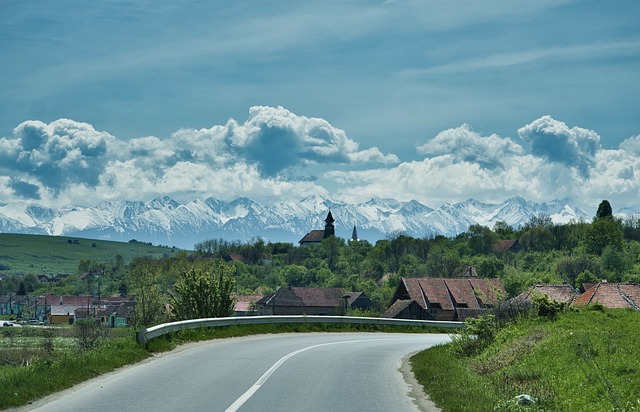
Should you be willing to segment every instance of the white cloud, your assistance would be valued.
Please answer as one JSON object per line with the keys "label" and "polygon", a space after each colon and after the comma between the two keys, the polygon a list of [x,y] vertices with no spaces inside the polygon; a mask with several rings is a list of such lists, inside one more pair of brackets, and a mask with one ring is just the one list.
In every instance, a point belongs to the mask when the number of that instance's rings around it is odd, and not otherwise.
{"label": "white cloud", "polygon": [[523,153],[523,148],[508,138],[502,138],[494,134],[486,137],[481,136],[479,133],[473,131],[469,125],[465,124],[457,128],[449,129],[439,133],[436,137],[417,147],[418,153],[434,156],[438,156],[448,154],[456,161],[478,163],[484,167],[491,168],[504,164],[504,160]]}
{"label": "white cloud", "polygon": [[621,206],[636,205],[640,196],[640,158],[638,152],[640,139],[633,137],[623,142],[618,150],[603,150],[599,144],[599,136],[593,131],[577,127],[571,128],[549,116],[545,116],[518,130],[519,135],[532,146],[531,152],[508,138],[492,135],[485,137],[471,130],[468,125],[446,130],[418,147],[418,151],[429,156],[420,161],[404,162],[396,167],[361,171],[333,171],[326,175],[340,185],[339,195],[347,199],[361,201],[374,196],[386,196],[405,200],[416,199],[435,207],[447,201],[458,201],[470,197],[487,201],[499,201],[513,195],[520,195],[528,199],[546,201],[558,198],[570,197],[585,204],[596,204],[603,198]]}
{"label": "white cloud", "polygon": [[523,140],[531,145],[532,153],[553,162],[560,163],[570,167],[575,167],[582,173],[588,173],[589,168],[593,165],[596,151],[600,146],[600,137],[596,132],[578,127],[569,128],[565,123],[556,120],[549,116],[544,116],[517,130],[518,134]]}
{"label": "white cloud", "polygon": [[287,173],[299,168],[300,175],[307,164],[397,163],[399,159],[395,155],[383,153],[375,146],[360,151],[358,143],[348,137],[344,131],[334,127],[324,119],[299,116],[283,108],[258,106],[250,109],[249,117],[242,125],[232,119],[225,125],[216,125],[208,129],[180,129],[167,140],[152,136],[136,138],[125,141],[95,129],[89,124],[63,119],[48,124],[38,121],[25,122],[16,127],[12,137],[0,139],[0,173],[12,177],[1,184],[0,191],[11,193],[16,197],[52,203],[67,201],[85,204],[89,198],[98,201],[119,199],[138,200],[166,194],[185,199],[213,196],[225,199],[249,195],[253,197],[288,196],[296,198],[303,194],[326,193],[326,189],[314,184],[312,177],[292,178]]}

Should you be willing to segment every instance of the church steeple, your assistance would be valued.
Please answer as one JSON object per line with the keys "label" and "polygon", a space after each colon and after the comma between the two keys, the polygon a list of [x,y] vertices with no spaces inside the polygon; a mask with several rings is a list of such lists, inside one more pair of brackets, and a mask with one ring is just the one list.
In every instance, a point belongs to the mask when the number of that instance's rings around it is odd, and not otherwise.
{"label": "church steeple", "polygon": [[327,216],[325,220],[325,225],[324,234],[323,238],[327,238],[335,235],[335,228],[333,223],[335,222],[334,218],[332,216],[331,212],[329,211]]}
{"label": "church steeple", "polygon": [[353,241],[358,241],[358,236],[357,231],[355,223],[353,228],[352,235],[352,236],[350,240]]}

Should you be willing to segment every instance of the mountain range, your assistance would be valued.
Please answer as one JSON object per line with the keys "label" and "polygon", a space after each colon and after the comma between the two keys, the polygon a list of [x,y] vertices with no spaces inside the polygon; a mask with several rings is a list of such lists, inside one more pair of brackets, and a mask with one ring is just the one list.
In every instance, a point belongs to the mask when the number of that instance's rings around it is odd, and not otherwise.
{"label": "mountain range", "polygon": [[[229,202],[211,198],[180,203],[168,196],[160,197],[147,202],[137,201],[123,201],[105,202],[92,207],[78,206],[55,208],[33,205],[21,207],[0,203],[0,232],[38,234],[124,241],[135,240],[191,250],[196,243],[209,239],[220,239],[246,241],[260,237],[273,242],[281,241],[294,243],[311,230],[324,228],[324,220],[329,210],[335,219],[336,235],[345,238],[351,238],[354,224],[360,238],[372,242],[400,233],[415,237],[454,236],[467,230],[470,225],[477,224],[492,227],[497,221],[503,221],[516,228],[524,224],[534,215],[547,214],[556,224],[567,223],[572,220],[590,220],[595,213],[567,198],[546,203],[536,203],[516,196],[497,204],[485,203],[472,199],[457,203],[448,203],[433,209],[417,201],[397,201],[392,199],[374,198],[366,202],[353,204],[334,201],[330,198],[316,195],[301,200],[264,205],[247,198],[239,198]],[[624,209],[621,213],[632,214],[636,209]]]}

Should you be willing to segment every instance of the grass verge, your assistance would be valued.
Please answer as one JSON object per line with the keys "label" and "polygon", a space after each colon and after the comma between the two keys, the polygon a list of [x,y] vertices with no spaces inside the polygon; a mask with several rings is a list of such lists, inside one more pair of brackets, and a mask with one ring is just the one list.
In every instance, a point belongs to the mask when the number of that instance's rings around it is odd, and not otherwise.
{"label": "grass verge", "polygon": [[0,369],[0,386],[3,394],[0,398],[0,409],[19,406],[61,390],[65,389],[99,375],[116,369],[122,366],[138,362],[150,356],[148,351],[136,344],[134,334],[130,332],[129,336],[116,338],[108,341],[99,348],[89,351],[82,352],[72,351],[60,354],[54,358],[36,359],[30,364],[25,366],[4,367]]}
{"label": "grass verge", "polygon": [[[632,310],[585,310],[561,313],[555,321],[543,318],[525,319],[509,325],[498,331],[491,343],[482,350],[470,355],[462,355],[455,348],[456,343],[435,347],[412,357],[413,369],[417,379],[434,402],[445,412],[470,411],[640,411],[640,347],[637,343],[640,339],[640,313]],[[535,402],[527,405],[519,403],[514,397],[523,394],[531,395]]]}

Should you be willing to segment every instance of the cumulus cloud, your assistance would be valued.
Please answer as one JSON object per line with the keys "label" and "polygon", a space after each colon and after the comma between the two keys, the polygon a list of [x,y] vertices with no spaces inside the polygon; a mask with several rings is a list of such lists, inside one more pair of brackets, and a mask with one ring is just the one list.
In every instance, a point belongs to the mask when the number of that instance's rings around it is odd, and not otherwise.
{"label": "cumulus cloud", "polygon": [[544,116],[517,130],[518,134],[522,140],[530,144],[532,153],[553,162],[560,163],[570,167],[575,167],[585,176],[595,161],[595,154],[600,145],[600,137],[596,132],[578,127],[569,128],[565,123],[555,120],[550,116]]}
{"label": "cumulus cloud", "polygon": [[[422,159],[400,162],[396,155],[383,153],[376,147],[360,148],[357,142],[325,120],[297,115],[281,107],[253,107],[243,124],[231,118],[226,124],[203,129],[180,129],[167,139],[151,136],[121,140],[88,124],[62,119],[48,124],[37,121],[25,122],[16,127],[11,137],[0,138],[0,193],[5,200],[36,201],[48,204],[93,204],[106,200],[144,200],[167,194],[181,201],[212,196],[223,199],[245,196],[264,201],[295,199],[314,194],[325,194],[345,200],[361,201],[380,196],[405,200],[416,199],[433,206],[470,197],[488,201],[499,201],[513,195],[520,195],[533,200],[544,201],[567,196],[590,205],[606,198],[619,205],[636,205],[640,194],[640,136],[629,137],[616,149],[602,149],[596,132],[567,125],[548,116],[542,117],[517,130],[519,139],[478,133],[467,123],[441,132],[416,147]],[[308,170],[313,170],[319,176],[309,176]]]}
{"label": "cumulus cloud", "polygon": [[602,199],[609,199],[621,205],[637,205],[640,190],[640,136],[632,137],[621,143],[618,149],[606,150],[599,146],[599,137],[595,132],[577,127],[570,128],[563,123],[545,115],[518,130],[519,137],[531,145],[524,147],[509,138],[495,135],[483,136],[466,125],[444,131],[417,147],[418,152],[426,156],[421,160],[401,163],[396,167],[354,171],[333,171],[326,175],[341,187],[337,195],[352,200],[381,195],[407,200],[416,199],[435,206],[445,202],[463,200],[469,197],[487,201],[500,201],[512,195],[520,195],[532,200],[547,201],[557,198],[571,197],[586,204],[596,204]]}
{"label": "cumulus cloud", "polygon": [[[100,175],[108,162],[107,145],[116,138],[106,133],[96,131],[91,125],[66,119],[60,119],[49,124],[38,121],[27,121],[22,123],[13,130],[14,136],[10,139],[4,138],[0,140],[0,158],[2,162],[1,171],[13,175],[24,176],[34,179],[57,194],[71,183],[78,183],[94,186],[98,184]],[[20,182],[14,189],[25,188]]]}
{"label": "cumulus cloud", "polygon": [[512,140],[507,138],[502,138],[494,134],[486,137],[481,136],[479,133],[473,131],[469,125],[464,124],[457,128],[449,129],[439,133],[436,137],[417,147],[418,153],[425,154],[431,156],[451,155],[452,160],[459,162],[467,162],[479,164],[482,168],[494,168],[500,166],[504,166],[504,160],[523,153],[523,148]]}
{"label": "cumulus cloud", "polygon": [[376,147],[360,149],[358,143],[323,119],[299,116],[283,108],[257,106],[250,109],[248,119],[242,124],[231,118],[225,125],[215,125],[208,129],[180,129],[167,139],[151,136],[121,140],[88,124],[61,118],[49,124],[39,121],[25,121],[13,130],[13,137],[0,138],[0,175],[11,176],[0,189],[21,198],[78,202],[93,198],[97,201],[121,198],[138,199],[169,193],[177,197],[217,196],[223,198],[239,195],[263,196],[326,193],[326,189],[319,187],[314,176],[300,178],[306,165],[396,163],[400,160],[393,154],[384,154]]}

